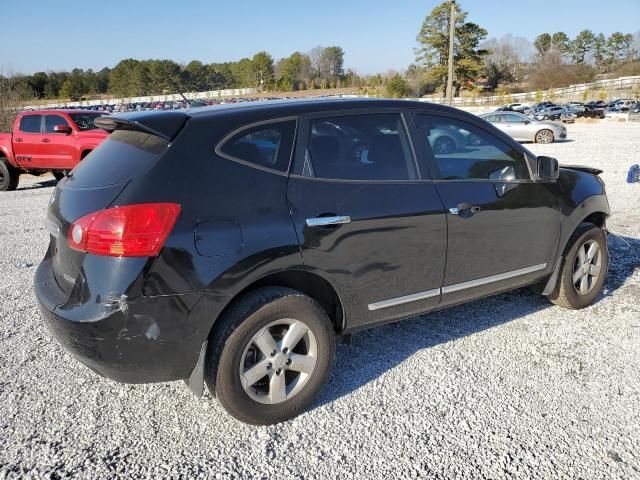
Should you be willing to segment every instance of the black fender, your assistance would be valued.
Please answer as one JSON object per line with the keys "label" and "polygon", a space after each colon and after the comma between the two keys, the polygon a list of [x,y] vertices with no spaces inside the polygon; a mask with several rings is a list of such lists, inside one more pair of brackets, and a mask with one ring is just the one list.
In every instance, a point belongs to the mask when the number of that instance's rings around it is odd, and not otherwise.
{"label": "black fender", "polygon": [[562,220],[561,230],[559,243],[554,262],[555,267],[544,288],[542,294],[549,296],[554,289],[556,284],[560,269],[562,258],[566,251],[571,246],[567,244],[573,234],[587,218],[594,214],[603,214],[607,217],[611,213],[606,195],[604,194],[594,195],[589,197],[580,202],[572,212]]}

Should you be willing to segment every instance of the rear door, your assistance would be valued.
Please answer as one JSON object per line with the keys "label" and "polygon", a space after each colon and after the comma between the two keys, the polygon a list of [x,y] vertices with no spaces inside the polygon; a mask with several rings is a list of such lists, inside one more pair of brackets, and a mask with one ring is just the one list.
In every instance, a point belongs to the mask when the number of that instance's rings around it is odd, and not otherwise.
{"label": "rear door", "polygon": [[320,114],[309,116],[302,121],[295,156],[295,164],[288,183],[288,201],[302,251],[305,267],[325,278],[336,288],[345,306],[345,316],[349,329],[413,315],[435,307],[439,304],[446,254],[446,223],[443,207],[434,185],[423,168],[419,168],[407,132],[405,115],[397,110]]}
{"label": "rear door", "polygon": [[42,125],[44,117],[39,114],[24,114],[18,123],[18,127],[13,136],[13,145],[16,162],[21,166],[25,168],[37,168],[43,165],[44,159],[43,154],[45,145],[44,138],[42,131],[43,125]]}
{"label": "rear door", "polygon": [[[416,113],[414,120],[416,134],[434,176],[438,191],[445,205],[448,223],[448,250],[443,290],[443,305],[464,301],[504,289],[528,283],[549,273],[555,267],[550,263],[556,252],[560,231],[560,217],[558,201],[548,184],[533,181],[528,161],[523,151],[518,145],[494,135],[475,120],[435,113]],[[434,132],[445,132],[455,139],[455,148],[445,152],[434,144]]]}
{"label": "rear door", "polygon": [[57,114],[47,114],[45,117],[45,126],[44,131],[45,135],[43,141],[45,145],[43,148],[47,164],[53,169],[71,169],[74,165],[74,157],[76,149],[76,136],[72,133],[68,134],[55,132],[54,127],[58,125],[69,126],[67,127],[72,128],[70,124],[64,116]]}

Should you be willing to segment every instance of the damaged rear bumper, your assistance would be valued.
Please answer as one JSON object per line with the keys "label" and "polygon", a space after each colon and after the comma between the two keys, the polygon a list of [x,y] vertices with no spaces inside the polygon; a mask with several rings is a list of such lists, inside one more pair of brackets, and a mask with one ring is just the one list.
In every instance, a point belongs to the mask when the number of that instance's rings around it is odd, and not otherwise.
{"label": "damaged rear bumper", "polygon": [[202,345],[206,340],[210,326],[198,313],[201,295],[179,295],[171,296],[127,298],[125,294],[97,292],[87,292],[80,302],[72,302],[60,288],[54,278],[51,260],[46,258],[37,269],[34,284],[41,314],[48,328],[62,346],[84,364],[99,374],[119,382],[128,383],[146,383],[190,379],[199,362]]}

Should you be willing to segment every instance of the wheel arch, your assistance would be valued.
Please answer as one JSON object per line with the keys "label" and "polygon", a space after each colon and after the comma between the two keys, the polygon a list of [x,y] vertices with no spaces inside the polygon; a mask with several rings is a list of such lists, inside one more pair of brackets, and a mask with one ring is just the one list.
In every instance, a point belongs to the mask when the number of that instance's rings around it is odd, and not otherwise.
{"label": "wheel arch", "polygon": [[[297,290],[313,299],[324,309],[332,323],[335,331],[340,333],[345,327],[345,318],[343,304],[335,288],[323,277],[307,270],[297,269],[291,269],[268,274],[254,281],[234,295],[221,312],[220,317],[233,304],[240,298],[250,292],[262,287],[286,287]],[[212,329],[215,329],[215,322]]]}

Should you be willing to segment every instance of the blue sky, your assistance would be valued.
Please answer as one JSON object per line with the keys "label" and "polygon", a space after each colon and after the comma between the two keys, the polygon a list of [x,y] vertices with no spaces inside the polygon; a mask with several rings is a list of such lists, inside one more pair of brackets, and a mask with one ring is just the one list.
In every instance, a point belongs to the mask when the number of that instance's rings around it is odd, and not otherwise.
{"label": "blue sky", "polygon": [[[345,65],[363,74],[405,68],[414,58],[415,38],[424,18],[439,1],[429,0],[368,0],[364,1],[324,0],[317,2],[302,0],[256,1],[250,0],[231,2],[185,0],[178,2],[165,0],[143,1],[136,0],[103,2],[91,0],[31,0],[29,7],[17,0],[2,1],[2,36],[5,44],[0,48],[0,66],[10,67],[15,72],[30,73],[41,70],[63,70],[75,67],[99,69],[104,66],[112,66],[123,58],[167,58],[182,62],[198,59],[208,63],[235,60],[265,49],[276,58],[287,56],[295,50],[307,51],[317,45],[341,45],[346,52]],[[607,34],[618,31],[635,33],[640,30],[640,0],[459,0],[459,4],[470,13],[468,19],[488,29],[489,37],[499,37],[507,33],[532,39],[542,31],[564,31],[571,37],[584,28]]]}

